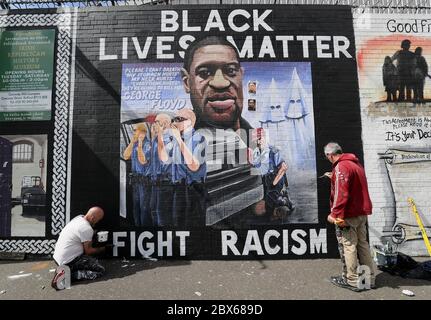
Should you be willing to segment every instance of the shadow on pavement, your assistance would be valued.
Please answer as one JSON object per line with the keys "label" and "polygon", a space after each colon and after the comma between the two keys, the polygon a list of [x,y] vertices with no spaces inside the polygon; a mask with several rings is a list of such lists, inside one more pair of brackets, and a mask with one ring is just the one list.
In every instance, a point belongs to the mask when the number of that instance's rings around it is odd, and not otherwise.
{"label": "shadow on pavement", "polygon": [[423,279],[404,278],[396,275],[392,275],[386,272],[382,272],[376,275],[376,282],[377,288],[382,288],[387,287],[395,289],[400,289],[398,288],[403,287],[410,286],[408,287],[431,286],[431,281]]}
{"label": "shadow on pavement", "polygon": [[154,261],[143,259],[129,259],[125,260],[117,259],[99,259],[99,261],[105,268],[105,274],[100,278],[93,280],[85,280],[73,282],[72,285],[75,286],[86,284],[108,281],[113,279],[117,279],[127,277],[135,274],[142,271],[158,268],[171,267],[189,265],[192,263],[186,260],[160,260]]}

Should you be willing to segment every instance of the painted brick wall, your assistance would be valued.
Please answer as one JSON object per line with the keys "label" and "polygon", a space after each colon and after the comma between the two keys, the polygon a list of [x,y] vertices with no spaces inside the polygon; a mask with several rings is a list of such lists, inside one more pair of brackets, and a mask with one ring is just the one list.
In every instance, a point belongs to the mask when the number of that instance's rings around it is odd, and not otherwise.
{"label": "painted brick wall", "polygon": [[[326,216],[329,211],[329,182],[315,178],[331,168],[322,155],[322,148],[330,140],[338,141],[346,152],[354,152],[365,165],[375,213],[370,218],[370,235],[372,244],[381,243],[381,236],[396,226],[412,232],[407,236],[414,238],[399,245],[399,249],[409,254],[417,255],[426,254],[423,242],[414,227],[416,222],[406,201],[406,195],[414,198],[426,226],[430,225],[430,202],[428,195],[431,190],[431,178],[427,175],[430,149],[429,130],[430,108],[426,102],[420,105],[407,102],[385,103],[386,95],[381,73],[384,57],[395,53],[403,39],[411,39],[413,51],[417,46],[422,46],[425,59],[431,51],[427,28],[426,15],[396,14],[371,14],[357,11],[352,21],[349,8],[339,7],[297,7],[292,11],[279,10],[269,21],[277,26],[276,33],[280,35],[292,34],[343,35],[351,40],[349,50],[353,59],[320,58],[316,56],[316,46],[312,44],[309,58],[304,58],[302,46],[291,44],[289,57],[283,57],[281,43],[274,47],[276,57],[265,56],[244,61],[250,70],[258,70],[253,76],[257,78],[265,74],[265,67],[260,69],[252,63],[269,63],[280,62],[281,69],[287,61],[297,68],[309,62],[312,82],[305,96],[314,117],[314,152],[305,160],[315,162],[315,175],[302,177],[314,187],[315,202],[309,201],[305,193],[295,193],[296,184],[301,178],[301,165],[292,165],[289,174],[294,201],[301,206],[309,205],[309,216],[284,225],[256,227],[262,234],[272,227],[282,234],[286,230],[304,229],[311,232],[305,238],[316,242],[317,235],[328,238],[322,245],[326,257],[337,255],[333,231],[326,223]],[[76,31],[73,127],[71,158],[71,190],[70,213],[72,217],[94,204],[106,208],[107,214],[101,227],[116,231],[130,231],[136,229],[120,217],[120,184],[119,144],[121,115],[122,64],[127,63],[158,62],[156,48],[151,46],[146,62],[138,59],[130,41],[130,37],[160,36],[160,8],[123,7],[119,8],[95,8],[79,10],[76,21]],[[194,257],[213,257],[220,254],[221,241],[216,229],[209,231],[197,230],[189,252]],[[284,132],[290,128],[263,121],[263,127],[274,133],[274,144],[293,146],[297,141]],[[208,12],[208,8],[194,6],[190,25],[196,25]],[[101,60],[100,38],[106,38],[106,54],[118,54],[119,59]],[[405,24],[414,25],[416,18],[422,32],[390,31],[394,28],[405,28]],[[129,38],[128,59],[121,59],[123,37]],[[256,56],[265,33],[252,35],[259,39],[253,47]],[[0,134],[13,134],[15,124],[6,124]],[[265,121],[267,112],[259,108],[252,116]],[[314,258],[314,248],[308,247],[303,255]],[[241,225],[241,241],[245,241],[247,225]],[[178,64],[183,60],[175,54],[175,58],[163,61]],[[234,34],[241,45],[247,35]],[[208,243],[206,250],[200,252],[199,247],[201,242]],[[425,99],[431,95],[426,83]],[[173,53],[182,49],[175,43]],[[222,11],[234,7],[216,7]],[[244,9],[266,8],[245,6]],[[294,256],[277,255],[277,257],[289,258]],[[180,13],[182,7],[172,7]],[[291,83],[291,75],[284,77]],[[385,152],[387,160],[380,159]]]}
{"label": "painted brick wall", "polygon": [[[391,237],[381,237],[389,234],[384,231],[391,231],[393,227],[402,225],[415,234],[406,236],[411,239],[399,244],[398,249],[406,254],[415,255],[426,255],[427,251],[419,231],[416,220],[408,204],[407,197],[413,197],[425,226],[430,227],[430,206],[431,178],[429,174],[430,164],[429,158],[430,146],[429,133],[430,99],[429,80],[425,80],[424,102],[386,102],[387,97],[383,83],[382,68],[385,56],[392,56],[400,49],[401,41],[407,39],[411,41],[410,51],[414,52],[416,47],[423,47],[423,56],[428,62],[431,50],[427,15],[395,14],[381,14],[358,11],[354,16],[361,104],[362,132],[364,158],[371,196],[374,206],[374,213],[370,218],[370,234],[372,243],[386,243]],[[390,151],[394,155],[393,162],[389,159],[385,161],[381,155]],[[395,60],[395,64],[400,62]]]}

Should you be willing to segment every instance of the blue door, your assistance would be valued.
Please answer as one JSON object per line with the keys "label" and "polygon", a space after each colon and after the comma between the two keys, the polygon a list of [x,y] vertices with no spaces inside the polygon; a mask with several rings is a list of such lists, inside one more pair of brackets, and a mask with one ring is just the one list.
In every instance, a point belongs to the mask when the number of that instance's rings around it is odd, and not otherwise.
{"label": "blue door", "polygon": [[11,237],[11,206],[12,180],[12,143],[8,140],[0,137],[0,237]]}

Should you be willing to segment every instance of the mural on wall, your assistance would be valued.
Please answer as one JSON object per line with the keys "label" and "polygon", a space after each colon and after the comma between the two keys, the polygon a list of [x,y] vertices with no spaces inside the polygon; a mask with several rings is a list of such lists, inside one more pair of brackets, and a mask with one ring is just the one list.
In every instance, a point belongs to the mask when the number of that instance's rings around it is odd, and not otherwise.
{"label": "mural on wall", "polygon": [[357,13],[354,17],[360,91],[365,164],[368,177],[374,183],[370,186],[375,213],[370,217],[371,239],[374,243],[389,241],[396,244],[399,251],[412,255],[423,255],[427,252],[414,216],[407,200],[410,196],[414,200],[429,235],[431,224],[431,203],[429,196],[431,181],[429,174],[431,167],[430,154],[431,124],[431,89],[429,77],[428,64],[431,58],[431,38],[429,34],[429,24],[426,16],[402,14],[387,14]]}
{"label": "mural on wall", "polygon": [[[235,91],[228,85],[214,86],[210,67],[196,72],[207,72],[209,80],[208,90],[201,97],[196,86],[201,79],[193,78],[192,89],[183,86],[184,69],[182,64],[176,63],[123,64],[122,92],[121,163],[122,216],[133,215],[134,226],[208,226],[215,225],[230,217],[230,224],[241,227],[256,224],[317,223],[317,198],[313,108],[312,99],[311,63],[303,62],[262,62],[228,63],[235,47],[221,46],[228,53],[218,55],[223,67],[228,69],[223,77],[230,77],[237,82]],[[165,144],[166,149],[172,151],[160,168],[158,163],[162,157],[161,151],[157,152],[157,124],[164,117],[167,123],[162,134],[168,140]],[[196,169],[187,164],[186,154],[179,147],[184,142],[197,162]],[[231,109],[238,108],[232,122],[228,117]],[[247,100],[255,101],[252,109],[243,107]],[[182,141],[173,136],[178,129],[181,134]],[[192,208],[191,203],[201,202],[196,209]],[[157,205],[158,197],[165,199]],[[167,179],[165,184],[159,180]]]}
{"label": "mural on wall", "polygon": [[[346,7],[329,8],[302,6],[229,6],[199,7],[177,6],[149,10],[142,7],[119,11],[114,8],[93,14],[98,24],[91,24],[96,40],[86,30],[90,16],[79,15],[77,34],[77,79],[75,90],[73,164],[86,161],[88,166],[75,166],[72,181],[72,211],[84,210],[83,205],[96,200],[105,210],[112,235],[114,256],[142,256],[210,258],[273,257],[295,258],[299,256],[318,257],[337,255],[337,246],[328,248],[328,243],[337,241],[327,229],[326,219],[329,205],[329,186],[316,178],[331,167],[321,153],[326,142],[346,136],[339,128],[348,128],[348,146],[361,157],[360,125],[351,129],[348,122],[340,124],[333,114],[348,114],[351,122],[360,124],[359,102],[351,11]],[[334,85],[341,91],[336,94],[330,93]]]}
{"label": "mural on wall", "polygon": [[8,209],[2,212],[2,229],[5,229],[0,236],[5,237],[9,236],[16,237],[21,236],[28,237],[45,236],[45,222],[47,213],[46,192],[46,183],[47,175],[46,170],[47,148],[47,135],[2,135],[0,139],[5,152],[2,152],[2,167],[4,171],[9,170],[9,173],[4,172],[2,176],[4,180],[2,189],[2,207],[7,205]]}

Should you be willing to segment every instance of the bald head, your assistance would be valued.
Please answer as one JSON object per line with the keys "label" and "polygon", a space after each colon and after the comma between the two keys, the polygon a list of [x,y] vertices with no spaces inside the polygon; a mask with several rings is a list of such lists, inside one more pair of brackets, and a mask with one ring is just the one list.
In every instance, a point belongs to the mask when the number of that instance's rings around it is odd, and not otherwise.
{"label": "bald head", "polygon": [[93,207],[89,209],[84,218],[93,226],[103,219],[104,215],[104,211],[102,208],[98,207]]}

